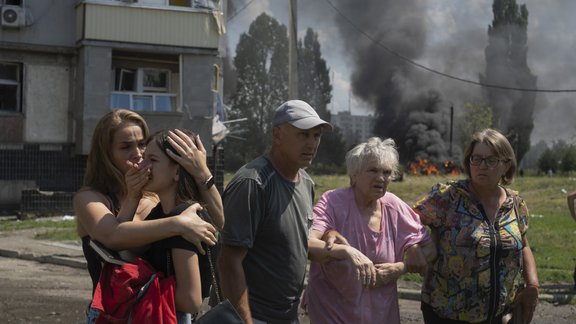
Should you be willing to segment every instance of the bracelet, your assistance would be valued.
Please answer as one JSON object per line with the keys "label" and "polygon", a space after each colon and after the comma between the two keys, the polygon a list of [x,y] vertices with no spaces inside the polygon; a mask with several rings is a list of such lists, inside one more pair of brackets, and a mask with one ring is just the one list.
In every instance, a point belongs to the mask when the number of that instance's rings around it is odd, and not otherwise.
{"label": "bracelet", "polygon": [[215,179],[214,179],[213,175],[210,175],[203,183],[204,187],[205,185],[206,190],[210,190],[211,188],[214,184]]}
{"label": "bracelet", "polygon": [[539,285],[537,284],[533,284],[527,283],[526,282],[525,287],[532,287],[538,289],[539,289]]}

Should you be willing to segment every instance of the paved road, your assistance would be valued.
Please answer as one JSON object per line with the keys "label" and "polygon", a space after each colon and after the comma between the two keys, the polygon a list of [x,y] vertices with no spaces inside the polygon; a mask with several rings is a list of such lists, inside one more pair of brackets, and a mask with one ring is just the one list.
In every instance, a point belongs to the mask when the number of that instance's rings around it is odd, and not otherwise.
{"label": "paved road", "polygon": [[[0,255],[9,257],[0,257],[0,323],[85,323],[84,311],[91,294],[91,285],[80,246],[76,243],[42,241],[34,239],[39,230],[33,229],[14,232],[0,232]],[[401,281],[398,284],[402,291],[400,303],[401,313],[402,324],[413,324],[422,323],[418,299],[419,284],[413,282]],[[534,324],[569,324],[576,323],[576,305],[556,306],[552,303],[542,302],[538,306]],[[547,293],[554,291],[566,291],[570,286],[554,287],[545,284]],[[302,317],[301,324],[309,324],[307,317]],[[573,300],[576,295],[570,295]]]}
{"label": "paved road", "polygon": [[75,268],[19,259],[0,257],[0,323],[85,323],[84,309],[89,301],[91,290],[91,285],[87,271]]}
{"label": "paved road", "polygon": [[[85,323],[84,309],[89,300],[91,292],[91,285],[87,271],[83,269],[19,259],[0,257],[0,323]],[[571,324],[576,322],[576,305],[555,306],[552,304],[543,302],[538,306],[537,315],[533,323],[538,324]],[[402,324],[417,324],[422,323],[418,301],[401,299],[400,302]],[[302,320],[302,324],[309,324],[305,316]]]}
{"label": "paved road", "polygon": [[[70,267],[13,258],[0,257],[0,323],[81,323],[85,322],[84,309],[89,300],[91,292],[91,284],[86,270]],[[419,319],[419,312],[415,301],[402,300],[401,305],[406,307],[404,312],[407,320],[411,317]],[[303,317],[301,323],[308,324],[308,319]],[[421,323],[418,321],[406,321],[406,323]]]}

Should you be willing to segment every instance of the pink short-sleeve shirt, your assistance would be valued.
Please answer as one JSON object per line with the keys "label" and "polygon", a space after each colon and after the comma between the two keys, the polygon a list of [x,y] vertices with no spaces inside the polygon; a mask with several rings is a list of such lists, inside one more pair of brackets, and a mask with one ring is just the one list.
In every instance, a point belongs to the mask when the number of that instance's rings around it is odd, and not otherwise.
{"label": "pink short-sleeve shirt", "polygon": [[[420,222],[417,214],[405,203],[395,195],[388,192],[380,199],[382,211],[381,229],[378,233],[371,230],[363,220],[355,203],[353,191],[350,187],[326,192],[314,208],[314,218],[312,229],[321,232],[334,228],[345,237],[351,245],[363,253],[375,263],[390,263],[402,261],[406,249],[414,244],[430,240],[429,234]],[[302,306],[308,313],[312,323],[400,323],[396,282],[377,288],[365,288],[356,278],[356,270],[349,260],[333,261],[322,264],[313,262],[310,268],[308,284],[303,297]]]}

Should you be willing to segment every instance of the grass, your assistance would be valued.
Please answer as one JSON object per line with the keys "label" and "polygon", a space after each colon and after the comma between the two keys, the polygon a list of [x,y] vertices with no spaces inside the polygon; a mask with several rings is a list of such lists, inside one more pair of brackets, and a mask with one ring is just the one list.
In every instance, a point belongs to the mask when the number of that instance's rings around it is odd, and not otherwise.
{"label": "grass", "polygon": [[[530,213],[528,237],[536,258],[539,276],[542,282],[553,283],[573,283],[572,274],[576,260],[576,222],[571,218],[566,205],[566,192],[576,190],[576,179],[568,176],[540,177],[534,176],[528,176],[516,179],[510,187],[515,190],[526,200]],[[10,221],[0,221],[0,231],[7,231],[34,228],[43,228],[48,229],[38,234],[39,238],[57,240],[77,240],[74,221],[52,221],[40,220]],[[458,179],[454,177],[428,176],[406,176],[403,181],[392,182],[388,189],[411,205],[418,199],[427,193],[435,183]],[[312,175],[316,185],[316,200],[325,192],[333,188],[348,186],[348,178],[344,175]],[[231,178],[231,174],[225,174],[226,183]],[[406,278],[412,280],[418,280],[417,276]]]}
{"label": "grass", "polygon": [[59,241],[80,241],[76,233],[76,222],[72,219],[64,220],[52,218],[37,218],[39,219],[17,220],[0,220],[0,232],[9,231],[14,231],[30,229],[37,229],[41,228],[42,230],[35,235],[35,238],[40,239]]}

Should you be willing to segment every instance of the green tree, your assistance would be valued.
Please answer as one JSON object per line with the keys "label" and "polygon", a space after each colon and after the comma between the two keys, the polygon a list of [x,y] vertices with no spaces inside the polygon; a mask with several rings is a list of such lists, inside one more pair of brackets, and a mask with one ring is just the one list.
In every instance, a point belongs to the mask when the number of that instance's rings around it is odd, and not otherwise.
{"label": "green tree", "polygon": [[[236,55],[234,59],[236,91],[231,97],[231,110],[228,115],[230,119],[246,118],[246,121],[239,123],[225,142],[226,166],[227,170],[233,170],[264,152],[270,141],[270,123],[274,109],[288,98],[288,40],[286,27],[266,14],[262,14],[250,25],[248,33],[241,34],[236,50]],[[308,29],[304,38],[298,42],[299,90],[299,98],[311,104],[322,118],[329,121],[330,114],[326,107],[331,100],[332,88],[329,77],[329,70],[325,61],[322,57],[317,35],[312,29]],[[339,131],[324,134],[316,162],[334,164],[342,164],[345,152],[345,148]],[[243,137],[244,141],[239,142],[238,137]]]}
{"label": "green tree", "polygon": [[[494,18],[488,29],[489,42],[485,50],[486,68],[485,73],[479,77],[482,83],[495,84],[518,88],[536,88],[537,79],[532,73],[527,64],[527,37],[528,11],[525,5],[519,6],[515,0],[494,0],[492,8]],[[533,129],[533,113],[535,105],[535,92],[514,91],[491,88],[486,88],[485,94],[493,113],[493,125],[505,134],[513,146],[519,162],[530,147],[530,135]]]}
{"label": "green tree", "polygon": [[[330,111],[326,108],[331,101],[332,95],[332,86],[330,82],[329,71],[326,62],[322,57],[320,44],[318,40],[318,35],[309,27],[303,40],[298,41],[298,90],[299,98],[309,103],[317,112],[321,118],[329,122],[331,117]],[[315,161],[315,166],[328,164],[337,165],[341,165],[344,159],[346,148],[339,130],[336,129],[332,132],[328,132],[323,134],[321,143]]]}
{"label": "green tree", "polygon": [[566,168],[570,168],[573,163],[571,153],[568,152],[574,149],[572,145],[568,145],[565,141],[560,140],[553,143],[552,147],[544,151],[540,157],[538,161],[538,167],[540,171],[547,172],[549,169],[555,172],[562,171],[570,171],[570,169],[564,170],[563,165],[565,161],[569,166]]}
{"label": "green tree", "polygon": [[539,170],[543,172],[547,172],[549,170],[555,171],[558,167],[558,158],[555,153],[552,149],[548,148],[548,149],[544,151],[538,160],[538,166]]}
{"label": "green tree", "polygon": [[464,107],[464,112],[457,121],[457,126],[461,149],[464,150],[470,141],[473,134],[486,128],[492,127],[492,109],[484,103],[467,103]]}
{"label": "green tree", "polygon": [[562,155],[561,162],[561,170],[565,172],[573,171],[576,170],[576,146],[574,145],[568,145],[564,151]]}
{"label": "green tree", "polygon": [[232,97],[232,109],[229,113],[230,119],[247,118],[245,122],[241,123],[242,131],[237,135],[246,139],[242,143],[232,138],[228,138],[225,143],[226,161],[226,168],[236,169],[246,162],[263,153],[270,141],[270,122],[273,110],[287,98],[288,62],[288,44],[286,27],[273,18],[263,13],[252,22],[247,33],[241,33],[234,60],[237,75],[236,92]]}

